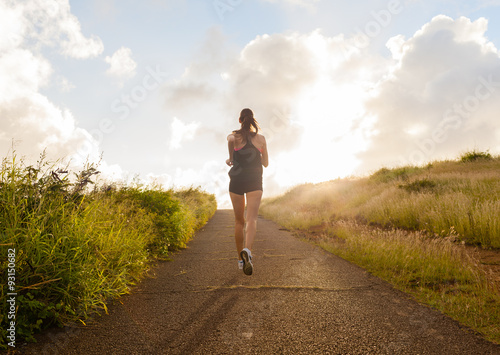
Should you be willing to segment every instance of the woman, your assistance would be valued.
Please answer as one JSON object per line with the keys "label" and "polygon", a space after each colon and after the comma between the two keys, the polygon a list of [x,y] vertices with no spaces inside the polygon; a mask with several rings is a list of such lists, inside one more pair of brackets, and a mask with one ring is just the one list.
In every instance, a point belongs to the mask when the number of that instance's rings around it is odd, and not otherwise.
{"label": "woman", "polygon": [[[241,125],[240,129],[232,132],[227,138],[228,142],[229,158],[225,163],[231,167],[229,172],[230,180],[229,190],[235,216],[235,240],[239,258],[238,262],[239,268],[243,270],[246,275],[252,275],[253,269],[251,249],[255,238],[258,212],[263,192],[262,179],[263,167],[268,167],[268,155],[265,137],[258,133],[259,127],[251,109],[245,108],[240,113],[239,121]],[[244,239],[245,213],[245,194],[247,203],[245,237]]]}

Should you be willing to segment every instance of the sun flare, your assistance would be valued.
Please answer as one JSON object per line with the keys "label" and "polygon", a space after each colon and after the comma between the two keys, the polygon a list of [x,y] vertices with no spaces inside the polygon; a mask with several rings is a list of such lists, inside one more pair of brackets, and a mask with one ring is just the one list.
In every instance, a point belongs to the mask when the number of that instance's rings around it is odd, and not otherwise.
{"label": "sun flare", "polygon": [[363,104],[367,94],[358,85],[337,85],[330,79],[324,78],[319,80],[307,90],[305,90],[297,102],[292,119],[301,128],[301,135],[294,149],[279,154],[276,158],[276,178],[282,185],[287,187],[306,182],[320,182],[348,176],[354,173],[359,166],[360,162],[356,154],[368,148],[368,133],[372,121],[366,117]]}

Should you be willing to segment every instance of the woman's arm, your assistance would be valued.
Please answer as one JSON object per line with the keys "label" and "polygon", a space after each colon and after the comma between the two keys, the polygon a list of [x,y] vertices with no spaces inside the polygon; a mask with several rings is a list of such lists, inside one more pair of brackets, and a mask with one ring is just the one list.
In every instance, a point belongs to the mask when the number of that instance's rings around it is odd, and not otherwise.
{"label": "woman's arm", "polygon": [[227,136],[228,144],[229,159],[226,160],[226,164],[229,166],[232,166],[233,164],[233,156],[235,144],[235,138],[233,134],[231,134]]}
{"label": "woman's arm", "polygon": [[262,136],[263,143],[262,150],[262,158],[261,156],[262,165],[265,167],[267,167],[269,162],[268,155],[267,144],[264,136]]}

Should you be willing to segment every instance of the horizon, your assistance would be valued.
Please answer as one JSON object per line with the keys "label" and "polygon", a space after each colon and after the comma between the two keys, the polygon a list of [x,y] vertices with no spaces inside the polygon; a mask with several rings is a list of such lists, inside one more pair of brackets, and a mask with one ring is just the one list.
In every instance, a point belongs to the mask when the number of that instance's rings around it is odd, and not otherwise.
{"label": "horizon", "polygon": [[432,161],[457,158],[463,152],[474,149],[500,155],[500,51],[500,1],[438,1],[420,0],[359,1],[346,5],[339,1],[311,0],[206,1],[196,0],[177,2],[171,0],[121,4],[114,1],[66,1],[33,0],[0,4],[2,22],[0,46],[0,109],[1,113],[0,146],[5,157],[14,150],[34,162],[45,148],[50,160],[64,159],[79,167],[87,160],[97,163],[102,155],[101,172],[106,179],[127,182],[138,176],[146,183],[156,181],[166,188],[197,187],[215,195],[220,208],[229,208],[226,135],[238,127],[238,113],[247,106],[253,110],[269,145],[270,165],[264,172],[264,197],[276,196],[297,185],[365,175],[383,167],[426,164]]}

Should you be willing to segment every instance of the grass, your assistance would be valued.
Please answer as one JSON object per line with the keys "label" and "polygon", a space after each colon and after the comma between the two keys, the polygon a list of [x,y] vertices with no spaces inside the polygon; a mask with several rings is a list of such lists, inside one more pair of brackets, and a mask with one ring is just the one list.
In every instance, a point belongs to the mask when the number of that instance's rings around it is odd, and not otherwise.
{"label": "grass", "polygon": [[[8,262],[8,249],[16,248],[15,265],[17,341],[32,341],[34,334],[48,327],[78,321],[84,322],[93,313],[106,311],[106,305],[110,300],[128,292],[131,286],[141,278],[155,259],[167,259],[172,251],[184,247],[196,230],[203,226],[216,210],[215,197],[197,189],[192,188],[180,191],[165,190],[158,187],[103,185],[99,186],[93,182],[99,174],[95,165],[88,165],[75,174],[42,159],[36,166],[26,166],[14,156],[11,160],[3,160],[0,170],[0,262],[1,270],[6,270]],[[0,348],[5,346],[7,323],[7,284],[2,282],[0,293]]]}
{"label": "grass", "polygon": [[[500,222],[498,218],[500,214],[500,156],[489,159],[480,159],[464,163],[460,161],[451,161],[435,162],[425,167],[406,167],[394,169],[383,168],[368,177],[337,180],[316,184],[307,184],[295,187],[285,195],[264,201],[265,209],[271,214],[299,228],[317,225],[335,218],[346,218],[359,220],[365,223],[389,228],[393,227],[415,231],[422,230],[435,235],[449,235],[453,229],[458,239],[472,245],[478,245],[484,248],[500,248]],[[295,218],[299,213],[301,218]]]}
{"label": "grass", "polygon": [[[282,196],[264,200],[261,210],[263,215],[300,234],[308,237],[324,248],[365,268],[374,274],[390,282],[398,288],[413,295],[417,299],[438,309],[481,333],[489,340],[500,343],[500,297],[497,286],[488,279],[475,258],[466,252],[466,244],[493,249],[500,248],[500,157],[482,157],[475,159],[463,158],[471,154],[467,153],[455,161],[434,162],[424,167],[402,167],[395,169],[384,168],[367,177],[335,180],[318,184],[308,184],[297,186]],[[483,156],[476,151],[473,156]]]}

